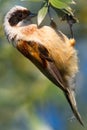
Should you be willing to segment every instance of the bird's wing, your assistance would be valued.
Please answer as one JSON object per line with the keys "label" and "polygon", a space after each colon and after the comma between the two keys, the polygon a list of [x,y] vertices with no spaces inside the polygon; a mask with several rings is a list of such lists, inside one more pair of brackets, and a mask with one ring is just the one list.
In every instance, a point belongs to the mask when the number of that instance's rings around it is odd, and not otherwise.
{"label": "bird's wing", "polygon": [[[59,70],[58,71],[58,67],[56,67],[54,60],[50,54],[49,50],[45,47],[43,47],[45,46],[41,44],[36,42],[33,42],[34,46],[37,46],[37,52],[39,56],[37,57],[40,57],[42,62],[42,65],[45,70],[46,73],[45,74],[51,81],[59,87],[64,90],[65,88],[63,80]],[[44,74],[44,71],[43,72]]]}
{"label": "bird's wing", "polygon": [[[60,72],[56,66],[54,60],[53,59],[49,54],[48,50],[42,45],[40,45],[39,49],[39,53],[42,60],[44,61],[43,64],[43,66],[45,62],[46,64],[45,71],[46,69],[48,74],[49,73],[48,77],[49,76],[48,78],[53,78],[50,80],[53,81],[54,85],[55,84],[62,89],[66,88],[64,87],[64,83],[61,75]],[[46,50],[44,51],[41,50]],[[40,49],[41,48],[43,49]],[[50,77],[50,76],[51,76],[52,77]]]}
{"label": "bird's wing", "polygon": [[58,69],[55,64],[54,60],[53,59],[46,47],[43,47],[45,46],[41,44],[41,43],[33,41],[25,41],[19,40],[16,47],[17,47],[17,48],[20,52],[34,63],[41,71],[46,77],[59,87],[64,90],[65,89],[63,80],[61,75]]}

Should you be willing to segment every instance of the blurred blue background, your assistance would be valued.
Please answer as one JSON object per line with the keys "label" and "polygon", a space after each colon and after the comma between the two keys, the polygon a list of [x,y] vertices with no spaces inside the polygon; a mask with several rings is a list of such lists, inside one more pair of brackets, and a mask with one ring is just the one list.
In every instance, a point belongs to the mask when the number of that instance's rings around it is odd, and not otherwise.
{"label": "blurred blue background", "polygon": [[[31,11],[36,12],[38,11],[40,7],[40,3],[24,2],[23,2],[19,0],[0,0],[0,130],[81,130],[83,129],[76,119],[71,119],[73,115],[73,114],[61,90],[56,87],[44,76],[41,73],[33,64],[19,53],[13,46],[9,44],[4,34],[3,27],[3,25],[4,17],[7,11],[15,5],[21,5],[26,7],[30,9]],[[85,1],[79,0],[75,6],[74,7],[76,11],[75,12],[76,17],[79,19],[79,23],[74,25],[73,29],[75,38],[77,42],[76,44],[76,48],[78,52],[79,62],[79,70],[80,70],[77,76],[76,91],[76,98],[79,110],[81,114],[84,121],[85,126],[84,130],[87,130],[87,0],[83,0]],[[59,21],[56,17],[56,23],[58,20],[58,28],[64,33],[70,37],[70,33],[68,25],[64,22]],[[43,22],[47,22],[47,20]]]}

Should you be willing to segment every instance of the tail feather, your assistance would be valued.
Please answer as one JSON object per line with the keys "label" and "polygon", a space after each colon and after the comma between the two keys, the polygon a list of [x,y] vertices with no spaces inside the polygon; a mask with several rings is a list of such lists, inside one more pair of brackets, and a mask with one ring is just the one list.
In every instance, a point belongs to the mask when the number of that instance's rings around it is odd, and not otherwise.
{"label": "tail feather", "polygon": [[70,105],[73,112],[75,116],[82,126],[84,126],[84,124],[81,118],[81,116],[79,112],[78,111],[75,98],[74,93],[74,91],[70,90],[66,91],[68,92],[64,92],[65,95]]}

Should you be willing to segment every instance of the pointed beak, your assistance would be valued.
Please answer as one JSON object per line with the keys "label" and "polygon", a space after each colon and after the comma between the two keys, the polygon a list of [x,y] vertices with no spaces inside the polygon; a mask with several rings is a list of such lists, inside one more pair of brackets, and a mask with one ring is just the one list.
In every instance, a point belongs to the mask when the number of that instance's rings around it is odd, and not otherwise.
{"label": "pointed beak", "polygon": [[38,15],[35,13],[30,13],[29,16],[30,18],[35,17]]}

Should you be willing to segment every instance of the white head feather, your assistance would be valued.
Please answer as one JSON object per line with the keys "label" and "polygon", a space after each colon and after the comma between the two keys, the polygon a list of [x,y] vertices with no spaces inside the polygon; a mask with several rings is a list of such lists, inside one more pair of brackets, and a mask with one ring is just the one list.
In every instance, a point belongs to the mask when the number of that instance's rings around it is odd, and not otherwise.
{"label": "white head feather", "polygon": [[[4,21],[4,30],[8,40],[10,41],[8,42],[12,42],[12,38],[13,40],[14,38],[18,33],[18,28],[17,30],[16,26],[19,27],[24,25],[22,24],[24,23],[20,22],[15,26],[11,26],[9,22],[9,20],[14,13],[15,12],[18,10],[24,11],[23,10],[29,11],[28,10],[28,9],[21,6],[16,6],[11,9],[10,10],[6,15]],[[28,22],[29,22],[29,21],[28,20]],[[14,43],[14,40],[13,41]]]}

